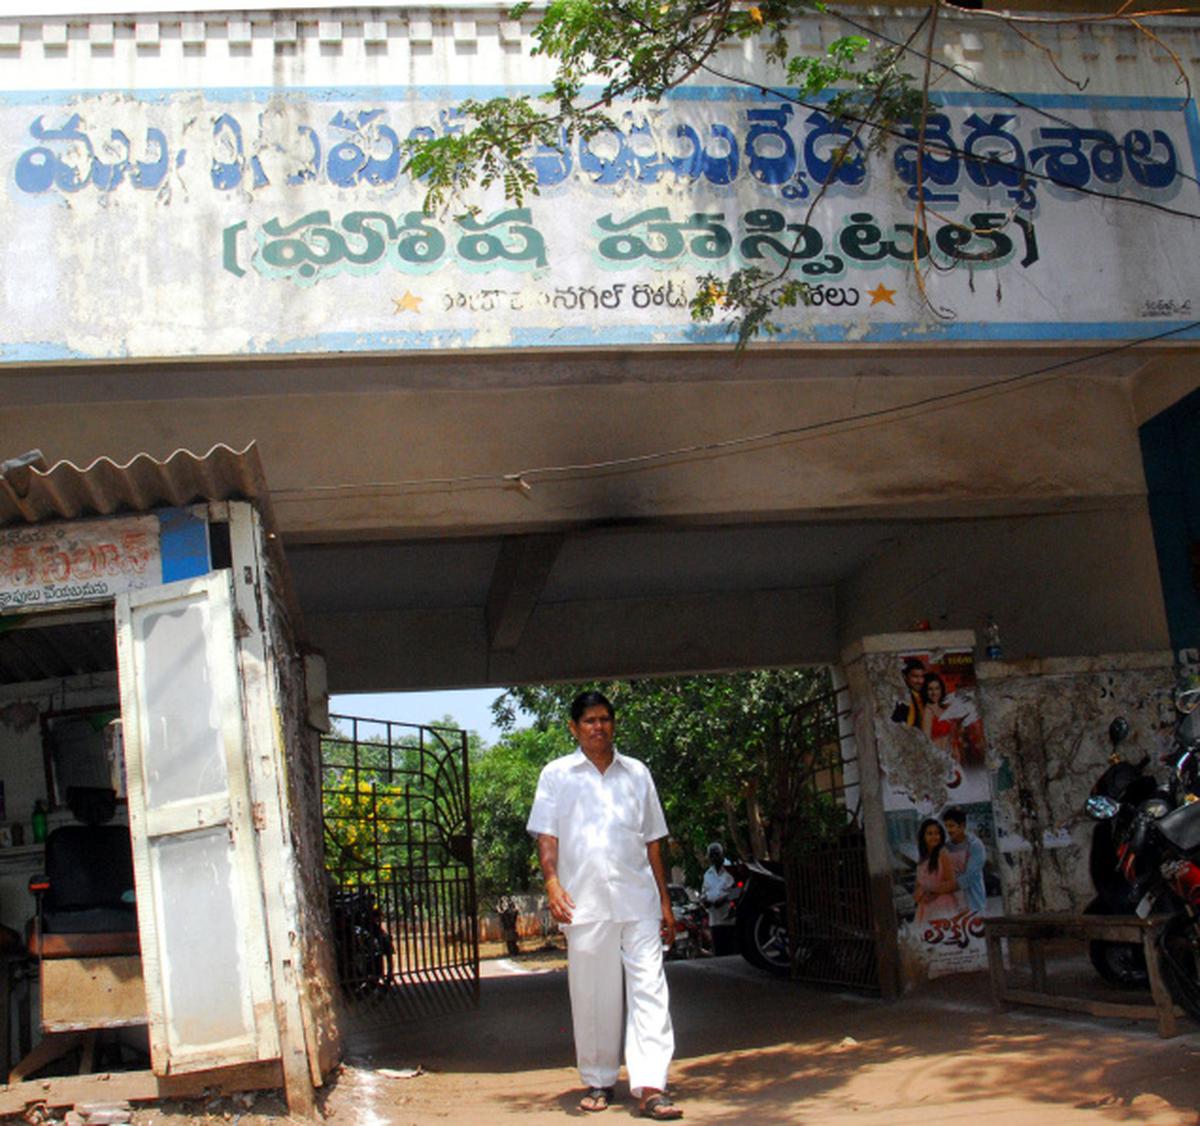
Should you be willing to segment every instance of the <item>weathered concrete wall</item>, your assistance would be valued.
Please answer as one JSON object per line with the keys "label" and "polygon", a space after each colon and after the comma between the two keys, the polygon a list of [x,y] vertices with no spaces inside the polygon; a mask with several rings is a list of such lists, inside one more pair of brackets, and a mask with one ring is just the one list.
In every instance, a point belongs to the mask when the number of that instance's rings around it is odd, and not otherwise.
{"label": "weathered concrete wall", "polygon": [[999,624],[1005,653],[1011,657],[1067,656],[1122,651],[1154,651],[1170,646],[1153,538],[1144,499],[1133,499],[1082,512],[910,526],[885,550],[838,588],[839,629],[846,640],[872,632],[911,628],[917,621],[927,621],[936,629],[963,622],[981,630],[990,613]]}
{"label": "weathered concrete wall", "polygon": [[[9,175],[0,199],[12,235],[3,320],[21,339],[0,349],[0,451],[41,447],[51,462],[259,441],[282,536],[290,544],[408,541],[621,527],[781,524],[847,529],[771,570],[713,551],[726,573],[708,589],[640,591],[636,555],[620,562],[627,589],[596,597],[575,572],[571,596],[546,593],[515,653],[491,652],[485,631],[488,574],[458,600],[404,599],[408,575],[363,606],[339,605],[352,573],[315,588],[308,609],[335,688],[363,690],[833,660],[846,640],[930,619],[934,625],[977,624],[994,611],[1015,654],[1057,655],[1161,647],[1166,636],[1145,528],[1136,423],[1200,384],[1196,343],[1179,338],[1133,349],[1109,348],[1114,339],[1151,334],[1180,318],[1196,263],[1165,214],[1038,190],[1038,262],[954,271],[957,319],[933,317],[906,278],[903,256],[853,260],[860,303],[808,307],[804,333],[736,355],[691,324],[686,309],[639,294],[636,324],[566,284],[558,260],[488,262],[489,274],[408,270],[395,244],[377,261],[322,263],[311,222],[293,242],[265,231],[328,210],[338,239],[366,254],[338,223],[364,208],[397,217],[418,205],[418,188],[379,163],[375,183],[354,160],[388,155],[381,127],[437,119],[447,81],[523,87],[546,79],[546,61],[528,58],[533,13],[518,22],[483,4],[468,12],[397,7],[350,13],[276,12],[82,19],[0,19],[0,160]],[[742,161],[731,185],[673,179],[612,142],[597,159],[610,184],[576,165],[535,204],[562,229],[655,206],[722,215],[744,256],[746,201],[799,219],[812,184],[805,144],[821,126],[794,110],[787,144],[762,115],[787,112],[717,91],[680,111],[692,128],[701,102],[735,125]],[[1125,134],[1164,123],[1179,156],[1191,148],[1168,55],[1126,27],[1046,25],[1037,34],[1090,81],[1083,99],[995,19],[944,11],[941,59],[998,88],[1075,98],[1063,112]],[[657,287],[695,276],[703,233],[673,225],[687,251],[652,268]],[[570,251],[563,269],[606,291],[627,275],[600,257]],[[827,237],[865,227],[850,185],[837,184]],[[1011,192],[983,190],[960,168],[961,207],[1012,210]],[[807,181],[766,182],[748,169],[771,156],[804,161]],[[1182,59],[1198,55],[1195,20],[1154,25]],[[756,74],[757,55],[734,45],[719,60],[732,81]],[[814,51],[847,29],[828,15],[804,28],[803,50]],[[1020,106],[1014,128],[1030,153],[1044,118]],[[1197,209],[1193,184],[1134,191]],[[895,188],[887,159],[873,168],[864,206]],[[855,416],[959,392],[973,393],[877,420]],[[949,101],[959,142],[975,109],[973,96]],[[868,16],[903,39],[920,15]],[[899,190],[885,227],[912,220],[907,194]],[[984,382],[1054,368],[978,398]],[[1127,540],[1120,567],[1088,549]],[[965,83],[944,75],[938,88],[967,95]],[[1113,269],[1093,268],[1102,241]],[[1123,95],[1119,110],[1092,95]],[[204,95],[219,71],[224,92]]]}
{"label": "weathered concrete wall", "polygon": [[[1061,509],[1087,498],[1140,495],[1145,488],[1129,400],[1121,379],[1064,376],[1051,384],[1006,396],[1000,409],[992,398],[863,426],[841,427],[604,472],[535,471],[593,460],[589,450],[609,460],[788,429],[800,430],[871,408],[914,402],[932,390],[966,389],[1021,362],[1012,355],[988,359],[945,352],[906,358],[863,353],[830,376],[812,374],[814,361],[800,356],[603,358],[582,366],[533,357],[522,365],[473,363],[471,375],[514,380],[506,389],[400,389],[395,385],[429,368],[418,358],[392,368],[354,364],[322,375],[321,393],[302,392],[281,372],[269,384],[257,373],[243,391],[224,373],[208,366],[83,376],[54,372],[3,376],[12,393],[0,408],[0,448],[22,450],[39,443],[49,459],[126,458],[144,450],[161,457],[180,447],[205,450],[214,442],[258,442],[281,532],[291,538],[381,537],[402,528],[406,537],[522,530],[605,521],[827,519],[928,520]],[[532,491],[526,493],[504,477],[523,471]],[[540,383],[557,370],[570,384],[551,388]]]}
{"label": "weathered concrete wall", "polygon": [[301,977],[309,1033],[315,1041],[317,1070],[326,1077],[340,1059],[342,1044],[336,1001],[336,971],[324,860],[319,734],[306,724],[306,695],[302,659],[293,646],[285,647],[287,633],[277,632],[275,647],[282,716],[284,742],[287,747],[287,785],[291,818],[290,833],[299,871],[299,903],[302,931],[302,958]]}
{"label": "weathered concrete wall", "polygon": [[308,620],[313,639],[329,660],[331,691],[384,691],[401,681],[407,689],[442,685],[501,684],[595,677],[679,673],[817,662],[835,659],[831,591],[758,591],[726,596],[642,599],[550,605],[537,610],[516,652],[494,653],[487,649],[483,608],[315,615]]}
{"label": "weathered concrete wall", "polygon": [[1172,700],[1174,677],[1170,653],[1146,652],[1100,656],[1089,659],[982,663],[978,670],[998,824],[1003,834],[1005,907],[1007,911],[1081,910],[1093,896],[1087,862],[1092,826],[1083,811],[1085,798],[1109,761],[1108,723],[1119,714],[1128,719],[1133,732],[1119,753],[1131,762],[1149,754],[1157,762],[1175,721]]}
{"label": "weathered concrete wall", "polygon": [[[291,1060],[294,1085],[319,1084],[340,1058],[341,1036],[335,1000],[336,980],[323,852],[323,828],[318,735],[306,722],[308,707],[302,657],[282,587],[288,580],[277,568],[276,557],[267,553],[264,527],[247,504],[230,505],[235,576],[244,568],[258,576],[256,609],[266,645],[260,656],[268,680],[265,704],[271,707],[272,755],[259,801],[274,806],[271,813],[286,820],[266,840],[265,848],[280,851],[263,862],[268,902],[286,915],[284,927],[277,918],[272,924],[273,958],[286,972],[276,971],[277,1002],[288,1026],[288,1046],[306,1065],[301,1069]],[[278,996],[281,990],[293,991],[295,996]]]}
{"label": "weathered concrete wall", "polygon": [[[943,974],[981,968],[987,962],[978,915],[1049,910],[1082,910],[1094,895],[1087,866],[1092,827],[1084,812],[1084,800],[1109,761],[1108,725],[1118,714],[1128,718],[1133,732],[1120,753],[1133,762],[1148,754],[1155,762],[1167,744],[1175,718],[1170,696],[1174,680],[1171,654],[1159,651],[1043,660],[974,662],[972,631],[921,631],[861,638],[846,649],[843,659],[851,669],[860,744],[869,741],[883,774],[884,817],[894,871],[895,905],[900,922],[900,972],[907,988]],[[976,911],[965,902],[922,916],[914,899],[915,836],[926,818],[941,820],[950,805],[965,810],[968,830],[981,839],[988,855],[985,908]],[[946,698],[960,700],[946,715],[957,714],[975,728],[974,738],[941,739],[936,726],[909,725],[895,708],[910,697],[902,675],[907,657],[945,678]]]}

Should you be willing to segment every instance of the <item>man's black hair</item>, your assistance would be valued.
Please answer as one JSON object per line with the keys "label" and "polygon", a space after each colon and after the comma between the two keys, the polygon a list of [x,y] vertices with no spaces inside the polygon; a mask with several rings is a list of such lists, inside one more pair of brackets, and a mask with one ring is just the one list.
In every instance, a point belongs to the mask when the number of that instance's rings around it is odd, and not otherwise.
{"label": "man's black hair", "polygon": [[615,719],[615,708],[609,699],[601,692],[594,690],[590,690],[579,693],[572,702],[570,708],[570,715],[572,722],[578,723],[584,712],[590,707],[601,706],[606,709],[610,718]]}
{"label": "man's black hair", "polygon": [[965,826],[967,822],[967,817],[965,811],[960,807],[955,806],[947,808],[943,813],[942,818],[943,822],[948,820]]}

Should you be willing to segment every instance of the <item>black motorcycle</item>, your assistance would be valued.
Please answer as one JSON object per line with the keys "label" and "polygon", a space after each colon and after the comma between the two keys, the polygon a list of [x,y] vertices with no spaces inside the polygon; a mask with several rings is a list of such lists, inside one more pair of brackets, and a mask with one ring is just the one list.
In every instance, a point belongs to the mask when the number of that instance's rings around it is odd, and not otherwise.
{"label": "black motorcycle", "polygon": [[383,918],[373,891],[362,887],[337,887],[331,893],[331,909],[338,976],[342,988],[351,998],[360,999],[390,986],[392,982],[394,945],[383,924]]}
{"label": "black motorcycle", "polygon": [[784,885],[782,864],[752,860],[735,866],[734,876],[743,885],[738,896],[734,924],[737,929],[738,948],[746,961],[762,970],[785,977],[791,973],[791,953],[789,947],[787,909],[787,890]]}
{"label": "black motorcycle", "polygon": [[[1160,794],[1160,784],[1148,771],[1150,756],[1133,763],[1121,759],[1118,747],[1129,735],[1129,723],[1119,716],[1110,724],[1109,737],[1111,743],[1110,764],[1094,785],[1086,806],[1088,814],[1097,821],[1092,838],[1089,860],[1090,875],[1097,896],[1085,907],[1085,914],[1107,916],[1134,914],[1139,897],[1125,867],[1135,820],[1142,803]],[[1143,950],[1140,944],[1096,940],[1089,943],[1089,958],[1097,973],[1109,983],[1124,987],[1142,987],[1148,982],[1148,974]]]}
{"label": "black motorcycle", "polygon": [[[1135,764],[1121,761],[1116,748],[1129,732],[1124,719],[1115,720],[1109,731],[1114,748],[1110,766],[1097,782],[1085,808],[1098,822],[1092,850],[1092,875],[1099,894],[1089,909],[1102,914],[1135,914],[1144,919],[1154,912],[1167,917],[1158,939],[1159,965],[1174,999],[1194,1017],[1200,1018],[1200,727],[1200,686],[1191,678],[1176,691],[1176,705],[1181,713],[1165,763],[1170,767],[1169,777],[1163,783],[1147,772],[1148,757]],[[1094,942],[1089,952],[1094,966],[1105,979],[1121,985],[1143,984],[1148,976],[1141,948],[1122,943]]]}

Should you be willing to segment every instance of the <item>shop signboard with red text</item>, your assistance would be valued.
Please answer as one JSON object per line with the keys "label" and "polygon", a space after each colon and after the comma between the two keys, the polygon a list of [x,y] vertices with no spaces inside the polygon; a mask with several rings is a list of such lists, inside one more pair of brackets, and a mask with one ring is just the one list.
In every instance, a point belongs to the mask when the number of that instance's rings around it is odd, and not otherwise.
{"label": "shop signboard with red text", "polygon": [[81,520],[0,530],[0,612],[51,607],[57,605],[108,599],[120,593],[156,585],[162,582],[159,518],[151,515],[109,519]]}

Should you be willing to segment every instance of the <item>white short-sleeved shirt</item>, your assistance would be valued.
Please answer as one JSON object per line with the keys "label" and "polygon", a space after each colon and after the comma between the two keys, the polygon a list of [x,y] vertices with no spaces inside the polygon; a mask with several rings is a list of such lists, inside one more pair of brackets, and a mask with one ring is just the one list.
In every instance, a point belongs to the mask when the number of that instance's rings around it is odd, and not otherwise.
{"label": "white short-sleeved shirt", "polygon": [[558,879],[574,902],[573,923],[604,921],[622,922],[661,917],[660,895],[647,855],[647,844],[667,836],[667,827],[651,774],[645,764],[614,751],[613,764],[602,774],[579,749],[546,765],[541,772],[526,829],[533,835],[545,834],[558,838]]}
{"label": "white short-sleeved shirt", "polygon": [[[710,866],[704,873],[702,887],[702,896],[708,904],[708,921],[711,926],[730,923],[732,909],[730,899],[736,888],[736,881],[730,872],[723,868],[719,870]],[[712,902],[723,898],[727,901],[719,906],[714,906]]]}

